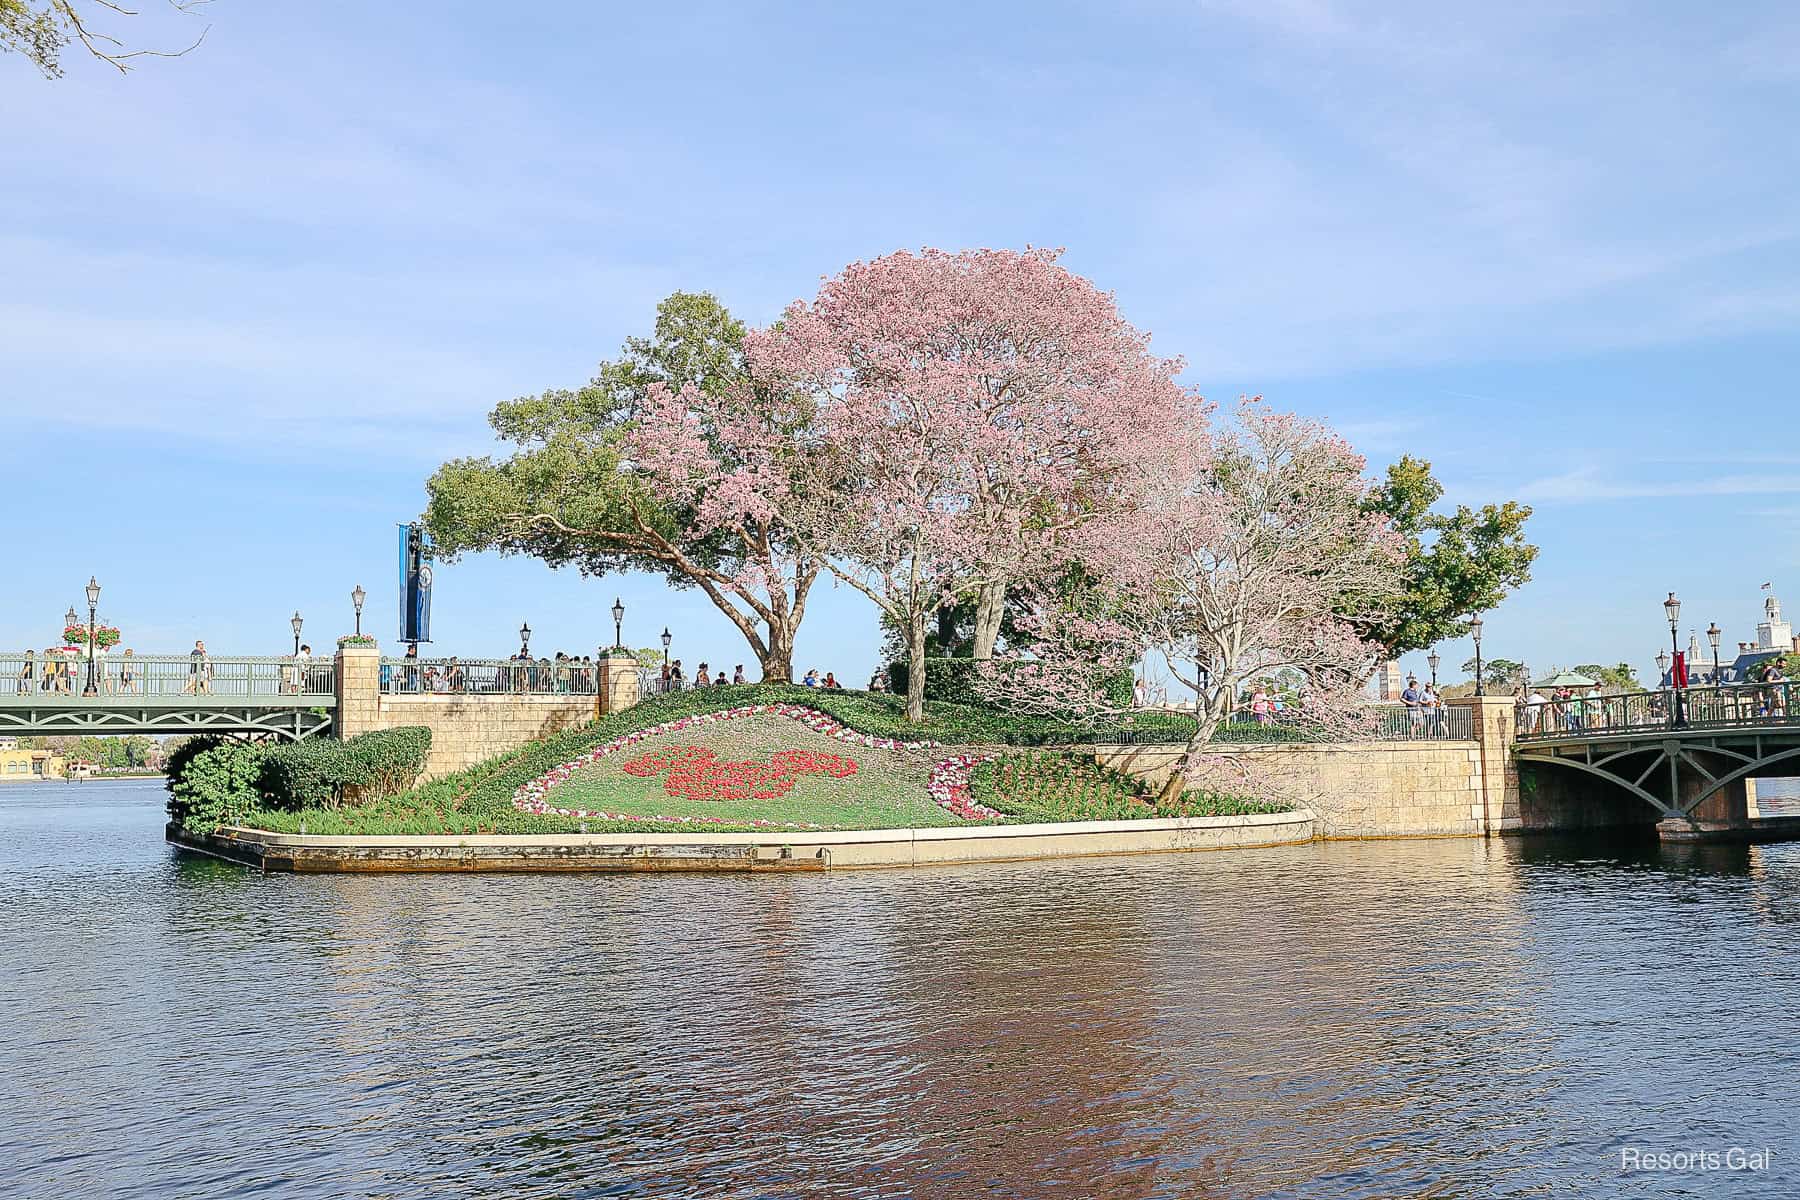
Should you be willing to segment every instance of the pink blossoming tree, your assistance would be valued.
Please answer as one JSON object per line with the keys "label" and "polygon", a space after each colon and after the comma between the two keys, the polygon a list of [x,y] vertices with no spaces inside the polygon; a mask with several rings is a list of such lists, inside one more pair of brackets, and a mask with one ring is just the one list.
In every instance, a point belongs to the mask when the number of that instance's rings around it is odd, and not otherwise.
{"label": "pink blossoming tree", "polygon": [[1165,432],[1183,417],[1191,401],[1173,379],[1181,364],[1151,355],[1147,338],[1120,317],[1111,297],[1057,264],[1057,252],[980,250],[954,254],[930,250],[857,263],[825,282],[812,304],[794,304],[777,326],[745,341],[754,374],[783,381],[812,400],[821,475],[808,490],[815,503],[793,526],[805,529],[832,571],[873,600],[901,631],[909,650],[909,715],[921,716],[926,620],[943,603],[972,595],[976,605],[974,657],[985,660],[994,651],[1008,589],[1067,560],[1075,530],[1135,508],[1169,441]]}
{"label": "pink blossoming tree", "polygon": [[1359,693],[1379,650],[1357,636],[1358,622],[1381,610],[1399,588],[1403,546],[1385,519],[1367,510],[1363,459],[1325,426],[1246,401],[1232,430],[1191,429],[1184,439],[1184,468],[1139,509],[1090,529],[1083,560],[1097,583],[1077,604],[1065,596],[1039,595],[1027,619],[1038,640],[1032,652],[1004,654],[984,673],[980,686],[991,700],[1016,710],[1069,713],[1095,720],[1119,716],[1124,709],[1095,687],[1096,671],[1136,662],[1148,650],[1166,656],[1174,679],[1193,696],[1198,724],[1166,786],[1164,800],[1175,800],[1189,785],[1227,773],[1235,790],[1258,790],[1237,760],[1208,754],[1205,748],[1246,689],[1283,672],[1305,680],[1295,720],[1321,730],[1356,729],[1369,715]]}

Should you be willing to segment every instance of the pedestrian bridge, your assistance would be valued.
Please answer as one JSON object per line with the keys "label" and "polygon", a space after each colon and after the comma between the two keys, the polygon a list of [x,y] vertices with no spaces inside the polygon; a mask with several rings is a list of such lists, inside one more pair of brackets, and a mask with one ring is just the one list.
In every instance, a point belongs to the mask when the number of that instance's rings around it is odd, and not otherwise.
{"label": "pedestrian bridge", "polygon": [[1750,802],[1751,778],[1800,774],[1800,684],[1778,683],[1643,692],[1518,707],[1515,752],[1519,762],[1559,767],[1608,782],[1651,805],[1668,822],[1752,827],[1775,819],[1758,817]]}
{"label": "pedestrian bridge", "polygon": [[261,734],[297,741],[330,730],[337,701],[334,664],[330,659],[301,662],[293,658],[263,657],[118,656],[95,663],[93,694],[88,694],[88,665],[85,658],[29,655],[20,652],[0,654],[0,735],[45,735],[166,734],[203,732]]}

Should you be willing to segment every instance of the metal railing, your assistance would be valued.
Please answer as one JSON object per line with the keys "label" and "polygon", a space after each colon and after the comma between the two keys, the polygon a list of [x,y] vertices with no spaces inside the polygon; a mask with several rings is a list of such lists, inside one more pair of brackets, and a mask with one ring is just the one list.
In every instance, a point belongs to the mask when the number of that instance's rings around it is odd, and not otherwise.
{"label": "metal railing", "polygon": [[637,670],[640,696],[661,695],[673,692],[693,690],[697,687],[742,686],[753,686],[749,684],[702,684],[684,679],[667,679],[662,677],[660,668],[645,667],[639,666]]}
{"label": "metal railing", "polygon": [[536,660],[499,660],[450,658],[440,659],[382,658],[380,666],[380,690],[388,694],[490,695],[495,694],[574,695],[595,695],[601,665],[590,659]]}
{"label": "metal railing", "polygon": [[1733,685],[1545,700],[1542,704],[1520,700],[1517,711],[1517,740],[1522,741],[1687,729],[1706,730],[1800,725],[1800,684],[1787,682]]}
{"label": "metal railing", "polygon": [[65,704],[127,701],[135,699],[173,700],[192,699],[289,699],[327,704],[336,701],[335,669],[332,659],[298,659],[282,656],[173,656],[102,654],[95,661],[96,696],[84,697],[88,671],[86,656],[58,656],[12,652],[0,654],[0,703]]}

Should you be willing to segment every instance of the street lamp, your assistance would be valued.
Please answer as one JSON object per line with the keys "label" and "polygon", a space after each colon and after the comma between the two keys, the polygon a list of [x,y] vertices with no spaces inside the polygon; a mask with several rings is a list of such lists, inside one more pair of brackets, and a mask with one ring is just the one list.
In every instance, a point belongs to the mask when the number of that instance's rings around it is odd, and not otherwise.
{"label": "street lamp", "polygon": [[303,618],[297,609],[290,621],[294,639],[293,655],[297,658],[299,651],[301,634],[303,623]]}
{"label": "street lamp", "polygon": [[1431,674],[1431,684],[1435,692],[1438,680],[1437,674],[1441,659],[1435,648],[1427,655],[1427,661]]}
{"label": "street lamp", "polygon": [[1481,644],[1483,621],[1480,615],[1475,615],[1470,622],[1470,632],[1473,639],[1475,651],[1475,696],[1480,697],[1485,697]]}
{"label": "street lamp", "polygon": [[669,662],[669,655],[672,642],[672,634],[666,626],[661,635],[661,641],[664,651],[664,672],[666,677]]}
{"label": "street lamp", "polygon": [[351,594],[355,615],[355,633],[360,637],[360,619],[364,603],[366,599],[366,593],[359,583]]}
{"label": "street lamp", "polygon": [[96,647],[97,604],[101,590],[96,577],[90,575],[90,581],[85,590],[89,605],[88,638],[88,665],[86,683],[83,693],[84,697],[92,697],[97,696],[95,651]]}
{"label": "street lamp", "polygon": [[615,623],[615,647],[622,648],[622,620],[625,610],[621,599],[616,598],[611,610]]}
{"label": "street lamp", "polygon": [[[1679,659],[1678,626],[1681,604],[1672,590],[1663,604],[1671,632],[1671,663]],[[1674,702],[1672,708],[1672,717],[1677,726],[1685,724],[1685,708],[1682,695],[1676,679],[1672,673],[1670,679],[1671,689],[1674,693]]]}
{"label": "street lamp", "polygon": [[528,645],[531,634],[531,630],[528,623],[522,623],[520,629],[521,647],[520,658],[529,658],[529,650]]}
{"label": "street lamp", "polygon": [[1715,687],[1720,686],[1722,682],[1720,669],[1719,650],[1722,632],[1715,622],[1710,623],[1706,632],[1712,649],[1714,668],[1712,682]]}
{"label": "street lamp", "polygon": [[1667,678],[1671,662],[1668,652],[1664,651],[1660,651],[1655,660],[1659,670],[1659,685],[1663,678]]}
{"label": "street lamp", "polygon": [[65,622],[64,626],[65,630],[78,626],[80,622],[79,612],[72,605],[65,615]]}

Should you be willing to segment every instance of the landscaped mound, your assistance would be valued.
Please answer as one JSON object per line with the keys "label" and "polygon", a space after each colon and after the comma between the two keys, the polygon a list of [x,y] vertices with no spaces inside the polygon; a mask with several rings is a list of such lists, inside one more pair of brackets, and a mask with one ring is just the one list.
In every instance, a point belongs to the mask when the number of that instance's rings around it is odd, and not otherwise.
{"label": "landscaped mound", "polygon": [[[1095,731],[963,705],[931,703],[921,724],[904,722],[901,697],[775,685],[700,689],[655,697],[578,729],[565,731],[399,795],[359,803],[281,811],[266,806],[234,815],[238,824],[282,832],[416,835],[478,833],[646,832],[700,826],[711,832],[912,827],[982,821],[1070,819],[1041,798],[1031,810],[971,792],[970,771],[1011,745],[1114,740],[1181,741],[1192,731],[1191,717],[1142,713],[1123,728]],[[1155,810],[1139,808],[1129,815],[1155,816]],[[1045,762],[1066,757],[1045,751]]]}

